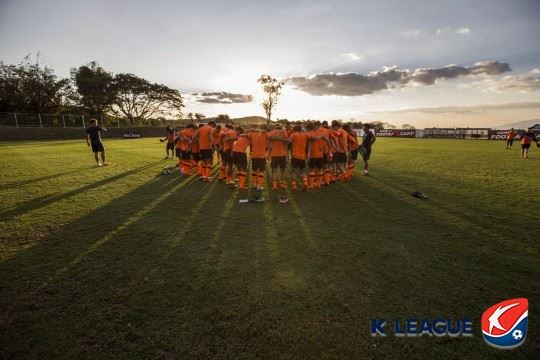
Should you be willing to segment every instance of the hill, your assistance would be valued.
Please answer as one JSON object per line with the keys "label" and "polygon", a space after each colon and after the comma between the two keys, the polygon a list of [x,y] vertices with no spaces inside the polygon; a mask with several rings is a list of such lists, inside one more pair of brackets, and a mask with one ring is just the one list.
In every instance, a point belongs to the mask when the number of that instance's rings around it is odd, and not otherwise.
{"label": "hill", "polygon": [[230,119],[236,124],[266,124],[266,118],[259,116],[249,116],[245,117],[236,118]]}
{"label": "hill", "polygon": [[531,119],[533,120],[528,120],[522,121],[506,124],[496,126],[493,128],[500,129],[508,129],[512,128],[519,129],[527,128],[536,124],[540,124],[540,119]]}

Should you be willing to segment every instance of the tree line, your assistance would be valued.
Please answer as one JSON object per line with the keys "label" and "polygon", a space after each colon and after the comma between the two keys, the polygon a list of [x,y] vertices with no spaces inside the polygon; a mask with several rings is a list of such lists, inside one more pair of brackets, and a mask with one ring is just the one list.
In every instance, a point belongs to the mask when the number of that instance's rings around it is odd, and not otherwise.
{"label": "tree line", "polygon": [[[179,117],[184,106],[182,95],[179,91],[162,84],[154,83],[130,73],[122,73],[114,74],[101,67],[96,61],[71,69],[69,78],[65,79],[59,78],[50,67],[40,64],[38,60],[33,63],[28,55],[17,65],[0,63],[0,112],[57,113],[82,113],[100,117],[106,113],[121,117],[125,117],[131,125],[135,125],[135,120],[144,120],[152,118],[168,116]],[[205,117],[201,113],[196,117]]]}

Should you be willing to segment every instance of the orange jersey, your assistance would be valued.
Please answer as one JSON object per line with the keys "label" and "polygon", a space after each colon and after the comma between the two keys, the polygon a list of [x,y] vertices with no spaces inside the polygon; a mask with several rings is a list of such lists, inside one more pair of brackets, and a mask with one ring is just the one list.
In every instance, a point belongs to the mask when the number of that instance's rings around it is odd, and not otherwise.
{"label": "orange jersey", "polygon": [[294,132],[289,136],[292,142],[292,146],[291,150],[292,154],[292,157],[297,159],[304,160],[306,159],[307,145],[308,140],[309,136],[307,133],[298,132]]}
{"label": "orange jersey", "polygon": [[329,150],[333,152],[337,151],[336,150],[335,146],[336,138],[336,133],[332,130],[328,128],[322,127],[321,127],[316,131],[318,131],[322,132],[329,141],[330,143]]}
{"label": "orange jersey", "polygon": [[356,150],[358,147],[358,141],[356,133],[355,133],[352,129],[350,133],[347,133],[348,137],[348,148],[351,150]]}
{"label": "orange jersey", "polygon": [[212,133],[213,141],[214,139],[214,144],[217,145],[221,146],[222,144],[222,139],[219,132],[215,129],[214,129]]}
{"label": "orange jersey", "polygon": [[324,145],[323,148],[324,154],[328,154],[330,151],[330,147],[329,143],[330,135],[329,129],[327,129],[323,127],[320,127],[314,132],[317,136],[322,135],[328,141],[323,141]]}
{"label": "orange jersey", "polygon": [[347,146],[348,138],[348,133],[343,129],[341,128],[336,131],[335,130],[336,136],[336,152],[346,153],[348,148]]}
{"label": "orange jersey", "polygon": [[325,141],[322,139],[315,139],[315,138],[320,136],[323,134],[318,134],[314,131],[307,134],[311,140],[310,149],[310,157],[313,158],[323,158]]}
{"label": "orange jersey", "polygon": [[[271,149],[270,154],[273,157],[285,157],[287,154],[287,147],[285,143],[283,141],[279,140],[272,140],[274,141],[270,141],[271,145]],[[269,138],[274,137],[278,137],[287,138],[287,132],[284,130],[272,130],[268,135]]]}
{"label": "orange jersey", "polygon": [[[200,148],[199,143],[198,141],[195,141],[191,143],[191,152],[194,153],[198,153],[200,152]],[[191,132],[191,138],[195,137],[196,133],[197,133],[197,129],[193,129]]]}
{"label": "orange jersey", "polygon": [[249,133],[248,132],[248,137],[251,143],[251,150],[250,154],[251,158],[256,158],[258,159],[266,157],[266,153],[268,144],[267,132],[254,131]]}
{"label": "orange jersey", "polygon": [[238,135],[234,129],[230,129],[224,128],[226,129],[222,129],[221,135],[223,144],[223,150],[226,151],[231,150],[233,149],[234,141],[236,140],[232,140],[224,141],[224,138],[229,137],[234,137]]}
{"label": "orange jersey", "polygon": [[[181,138],[185,138],[178,142],[177,143],[177,149],[178,147],[183,151],[189,151],[190,147],[190,143],[189,142],[192,136],[192,131],[189,129],[182,129],[178,134]],[[180,147],[178,146],[180,143]]]}
{"label": "orange jersey", "polygon": [[511,131],[507,133],[507,140],[513,140],[516,135],[517,134],[513,131]]}
{"label": "orange jersey", "polygon": [[205,150],[212,149],[212,142],[211,138],[214,130],[211,126],[207,125],[205,125],[198,129],[198,133],[199,137],[198,138],[199,148]]}
{"label": "orange jersey", "polygon": [[246,152],[248,146],[250,145],[250,141],[248,137],[240,135],[236,141],[234,142],[233,151],[234,152]]}

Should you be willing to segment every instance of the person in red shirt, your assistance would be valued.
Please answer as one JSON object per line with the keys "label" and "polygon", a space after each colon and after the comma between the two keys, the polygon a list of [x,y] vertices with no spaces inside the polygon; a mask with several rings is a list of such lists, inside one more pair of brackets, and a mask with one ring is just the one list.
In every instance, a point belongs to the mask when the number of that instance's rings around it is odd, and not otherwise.
{"label": "person in red shirt", "polygon": [[237,171],[237,175],[239,179],[239,189],[243,190],[247,189],[246,185],[247,169],[247,158],[246,151],[249,145],[250,145],[250,141],[247,135],[244,131],[240,126],[237,130],[238,136],[234,143],[232,151],[233,161]]}
{"label": "person in red shirt", "polygon": [[261,126],[260,128],[256,128],[249,130],[247,135],[251,145],[250,154],[252,169],[252,186],[260,191],[264,190],[264,179],[266,163],[266,154],[268,146],[268,138],[265,126]]}
{"label": "person in red shirt", "polygon": [[193,139],[193,142],[198,142],[200,155],[201,172],[201,177],[205,182],[209,182],[211,180],[211,176],[212,166],[214,141],[213,134],[216,125],[214,121],[209,121],[208,124],[200,126],[198,130]]}
{"label": "person in red shirt", "polygon": [[291,144],[291,164],[292,172],[291,189],[296,190],[297,188],[297,180],[301,181],[303,185],[303,191],[307,190],[308,182],[306,173],[305,169],[306,165],[306,157],[308,141],[309,137],[307,133],[303,132],[300,125],[295,125],[293,128],[293,132],[290,136]]}
{"label": "person in red shirt", "polygon": [[279,171],[280,186],[284,191],[287,187],[286,174],[287,163],[288,145],[290,144],[290,140],[285,129],[283,129],[280,125],[276,125],[274,130],[271,131],[268,135],[269,144],[268,153],[268,157],[270,158],[270,162],[272,175],[272,189],[277,191],[278,185],[278,167]]}
{"label": "person in red shirt", "polygon": [[538,141],[534,132],[533,133],[531,128],[525,130],[521,136],[521,156],[524,158],[528,158],[529,153],[529,149],[533,141],[538,145]]}

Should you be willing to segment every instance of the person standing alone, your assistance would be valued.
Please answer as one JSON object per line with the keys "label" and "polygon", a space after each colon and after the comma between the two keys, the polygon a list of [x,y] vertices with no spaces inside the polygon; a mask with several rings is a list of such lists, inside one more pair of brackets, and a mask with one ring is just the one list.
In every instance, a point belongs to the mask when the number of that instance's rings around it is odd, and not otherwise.
{"label": "person standing alone", "polygon": [[101,140],[101,131],[107,131],[107,129],[103,127],[98,126],[96,118],[90,118],[90,126],[86,129],[87,137],[87,144],[90,148],[90,145],[93,153],[98,167],[110,165],[105,161],[105,150]]}

